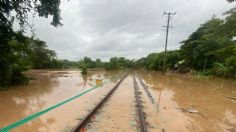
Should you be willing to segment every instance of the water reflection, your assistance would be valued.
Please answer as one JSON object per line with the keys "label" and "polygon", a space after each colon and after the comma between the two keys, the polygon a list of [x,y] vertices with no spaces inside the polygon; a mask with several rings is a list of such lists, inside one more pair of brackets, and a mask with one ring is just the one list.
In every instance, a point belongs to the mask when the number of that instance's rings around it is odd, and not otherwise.
{"label": "water reflection", "polygon": [[[170,109],[175,109],[175,107],[186,108],[193,108],[199,111],[203,116],[199,116],[198,114],[184,113],[186,115],[194,121],[194,125],[192,122],[190,127],[192,130],[215,131],[226,131],[229,129],[236,128],[236,102],[232,100],[225,98],[227,96],[231,96],[236,97],[235,88],[236,90],[236,80],[229,80],[218,78],[198,78],[190,76],[191,75],[183,74],[169,73],[164,76],[160,72],[156,72],[138,71],[139,75],[145,80],[147,84],[149,84],[156,93],[157,97],[160,97],[159,101],[161,106],[159,107],[165,107],[166,104],[175,103],[177,104],[172,106]],[[173,93],[169,101],[164,103],[160,102],[164,95],[161,93],[168,92]],[[225,116],[229,114],[231,116]],[[178,119],[175,120],[178,121]]]}
{"label": "water reflection", "polygon": [[[30,85],[26,86],[22,86],[12,87],[8,90],[0,92],[0,101],[1,99],[0,108],[1,108],[0,115],[0,127],[2,127],[14,122],[24,117],[42,109],[44,107],[45,103],[45,101],[41,98],[45,95],[53,91],[54,88],[58,86],[58,81],[54,79],[43,79],[36,81],[37,80],[32,81]],[[33,122],[32,121],[30,125],[40,124],[43,123],[39,120]],[[35,129],[37,129],[40,127],[38,126],[39,127]]]}
{"label": "water reflection", "polygon": [[82,75],[83,81],[83,88],[86,87],[88,76],[89,75]]}

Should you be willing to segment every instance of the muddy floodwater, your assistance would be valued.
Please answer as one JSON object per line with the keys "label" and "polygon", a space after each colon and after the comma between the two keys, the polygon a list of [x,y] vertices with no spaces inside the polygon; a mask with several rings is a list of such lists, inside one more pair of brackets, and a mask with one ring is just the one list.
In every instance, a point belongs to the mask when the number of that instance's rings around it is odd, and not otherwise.
{"label": "muddy floodwater", "polygon": [[217,78],[199,78],[191,76],[186,74],[168,73],[164,76],[159,72],[155,72],[139,71],[137,72],[150,88],[151,92],[156,99],[157,106],[157,110],[156,119],[154,123],[157,127],[158,130],[172,131],[193,131],[220,132],[224,131],[235,132],[236,130],[236,100],[226,98],[227,96],[232,97],[236,97],[236,80],[225,79]]}
{"label": "muddy floodwater", "polygon": [[[199,78],[186,74],[168,73],[163,76],[162,73],[150,71],[138,70],[140,71],[132,71],[123,81],[111,97],[108,102],[104,105],[87,130],[92,132],[97,131],[119,131],[123,132],[138,131],[137,116],[134,92],[133,73],[143,81],[150,93],[149,97],[139,80],[138,83],[140,89],[143,108],[146,116],[146,122],[148,125],[148,130],[155,132],[161,131],[166,132],[190,132],[194,131],[213,132],[221,132],[223,131],[236,132],[236,99],[236,80],[217,78],[212,77],[206,78]],[[26,75],[33,78],[27,86],[13,86],[6,90],[0,91],[0,128],[4,127],[34,113],[44,109],[89,89],[95,85],[95,79],[110,80],[113,76],[125,71],[90,70],[87,76],[81,76],[80,71],[74,70],[55,71],[41,70],[26,71]],[[117,82],[117,80],[106,84],[94,90],[83,96],[57,108],[27,123],[11,130],[17,132],[43,132],[47,131],[54,132],[64,132],[71,131],[76,124],[106,95]],[[154,101],[151,103],[150,96]]]}
{"label": "muddy floodwater", "polygon": [[[35,79],[31,80],[29,85],[23,86],[13,86],[6,90],[0,91],[0,129],[23,118],[27,116],[51,106],[65,100],[82,92],[89,89],[95,85],[95,79],[99,79],[108,80],[112,77],[121,72],[119,71],[106,72],[103,70],[95,70],[89,71],[87,76],[81,76],[80,71],[58,71],[37,70],[29,71],[26,74],[26,75]],[[33,132],[38,131],[43,132],[48,131],[52,132],[65,131],[70,131],[87,112],[100,100],[104,95],[116,82],[111,82],[79,98],[74,100],[43,115],[27,123],[12,130],[18,132]]]}

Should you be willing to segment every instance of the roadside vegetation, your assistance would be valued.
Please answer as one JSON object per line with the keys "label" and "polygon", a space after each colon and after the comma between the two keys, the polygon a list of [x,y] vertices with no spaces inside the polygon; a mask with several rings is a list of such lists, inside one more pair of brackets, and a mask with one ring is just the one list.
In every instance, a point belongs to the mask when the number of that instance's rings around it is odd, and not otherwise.
{"label": "roadside vegetation", "polygon": [[[217,18],[213,15],[212,19],[203,24],[185,40],[181,42],[181,46],[179,50],[167,51],[166,58],[166,66],[168,70],[176,71],[184,73],[192,71],[195,75],[206,76],[211,75],[224,77],[229,78],[236,78],[236,30],[235,26],[236,22],[236,8],[234,8],[229,11],[225,12],[223,15],[224,18]],[[121,67],[132,68],[144,68],[148,70],[163,70],[164,55],[165,57],[164,51],[159,53],[152,53],[147,56],[134,61],[123,58],[125,62],[119,63],[119,58],[112,58],[107,65],[109,69]]]}
{"label": "roadside vegetation", "polygon": [[[1,55],[0,60],[0,87],[6,86],[12,84],[18,84],[27,83],[27,78],[21,72],[28,69],[31,67],[37,67],[37,66],[41,67],[45,65],[47,60],[41,60],[45,63],[41,64],[34,64],[38,59],[34,54],[41,54],[43,58],[44,56],[50,57],[50,61],[53,61],[53,57],[55,56],[55,52],[47,49],[46,45],[39,40],[35,39],[31,39],[23,35],[23,33],[26,29],[31,27],[28,21],[28,15],[43,17],[47,18],[52,15],[52,20],[51,24],[56,27],[62,25],[60,22],[61,19],[60,14],[60,8],[59,10],[60,0],[29,0],[21,1],[10,0],[4,1],[0,1],[0,2],[0,51]],[[14,31],[13,24],[19,24],[21,28],[19,31]]]}
{"label": "roadside vegetation", "polygon": [[[236,30],[235,26],[236,22],[236,9],[234,8],[229,11],[223,14],[224,19],[217,18],[213,15],[212,19],[203,24],[194,32],[188,37],[188,39],[181,42],[181,46],[179,50],[169,51],[167,53],[167,68],[170,70],[176,70],[182,72],[190,72],[191,69],[197,74],[208,75],[223,76],[221,77],[235,78],[236,76]],[[159,53],[155,53],[149,54],[146,58],[142,58],[137,61],[137,65],[152,70],[160,70],[162,69],[164,54],[163,52]]]}
{"label": "roadside vegetation", "polygon": [[[85,57],[78,61],[58,60],[56,56],[56,52],[48,48],[46,43],[39,39],[25,36],[24,31],[30,27],[28,21],[28,14],[34,12],[33,15],[37,14],[41,17],[45,17],[52,16],[52,25],[56,27],[61,26],[60,19],[61,21],[59,5],[61,1],[57,0],[48,0],[46,3],[44,0],[32,1],[13,1],[1,1],[0,4],[0,36],[0,51],[1,55],[0,60],[0,87],[3,87],[14,84],[25,84],[29,81],[21,72],[31,69],[58,69],[79,68],[83,69],[84,74],[86,74],[88,68],[104,68],[108,70],[127,68],[143,68],[149,70],[162,70],[164,56],[164,52],[156,53],[152,53],[145,57],[136,60],[132,60],[121,57],[113,57],[107,62],[103,62],[99,59],[93,60],[89,57]],[[185,40],[181,42],[181,46],[179,50],[167,51],[166,57],[167,59],[166,63],[167,69],[180,72],[187,72],[194,71],[195,74],[204,75],[211,75],[232,78],[236,78],[236,30],[235,26],[236,22],[236,7],[223,14],[223,18],[217,18],[213,15],[212,19],[203,24]],[[13,23],[18,23],[21,28],[19,31],[13,31]],[[11,12],[14,11],[15,15]]]}

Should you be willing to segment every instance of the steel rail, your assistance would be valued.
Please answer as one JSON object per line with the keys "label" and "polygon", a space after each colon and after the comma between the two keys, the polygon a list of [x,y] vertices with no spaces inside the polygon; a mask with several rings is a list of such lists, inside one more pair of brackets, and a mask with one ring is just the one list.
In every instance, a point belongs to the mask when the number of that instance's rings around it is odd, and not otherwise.
{"label": "steel rail", "polygon": [[143,87],[146,93],[150,100],[153,105],[154,103],[154,99],[147,87],[149,87],[145,84],[144,83],[141,78],[137,75],[136,75],[140,83]]}
{"label": "steel rail", "polygon": [[145,120],[145,116],[143,110],[142,111],[143,106],[141,105],[141,101],[140,97],[141,99],[140,95],[139,88],[137,84],[137,82],[134,75],[133,76],[134,89],[136,102],[137,104],[136,103],[137,109],[137,114],[139,118],[138,120],[138,124],[140,128],[140,131],[143,132],[148,132]]}
{"label": "steel rail", "polygon": [[128,74],[127,72],[119,81],[106,96],[91,110],[85,117],[86,118],[83,118],[81,122],[78,122],[80,123],[71,130],[74,132],[80,132],[84,130],[82,129],[85,129],[87,124],[90,122],[94,114],[95,115],[96,113],[103,105],[111,96],[118,87]]}

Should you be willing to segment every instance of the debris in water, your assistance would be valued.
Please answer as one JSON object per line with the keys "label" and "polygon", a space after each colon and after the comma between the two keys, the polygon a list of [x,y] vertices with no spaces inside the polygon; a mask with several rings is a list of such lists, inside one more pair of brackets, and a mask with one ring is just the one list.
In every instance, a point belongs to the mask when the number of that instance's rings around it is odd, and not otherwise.
{"label": "debris in water", "polygon": [[185,112],[197,114],[201,115],[203,118],[206,118],[204,115],[197,110],[192,108],[186,108],[188,109],[180,108],[175,108],[178,109],[182,110],[182,112]]}
{"label": "debris in water", "polygon": [[183,111],[184,112],[195,113],[199,113],[199,111],[191,108],[183,109],[185,108],[177,108],[175,109],[179,109]]}
{"label": "debris in water", "polygon": [[236,97],[234,97],[226,96],[226,98],[234,100],[236,100]]}
{"label": "debris in water", "polygon": [[200,112],[194,109],[193,109],[190,108],[186,110],[190,113],[198,113]]}

